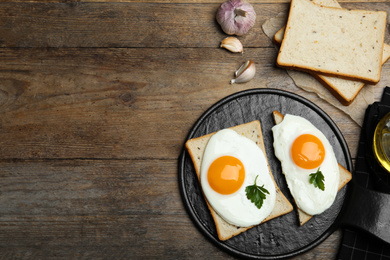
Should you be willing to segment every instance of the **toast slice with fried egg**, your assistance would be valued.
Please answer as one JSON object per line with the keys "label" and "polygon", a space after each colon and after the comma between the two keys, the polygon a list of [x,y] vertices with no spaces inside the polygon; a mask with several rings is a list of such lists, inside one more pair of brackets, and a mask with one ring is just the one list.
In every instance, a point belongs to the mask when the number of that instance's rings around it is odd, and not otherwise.
{"label": "toast slice with fried egg", "polygon": [[[200,184],[200,171],[202,163],[203,155],[209,140],[216,133],[212,133],[200,137],[191,139],[186,142],[185,147],[189,154],[194,165],[195,172]],[[204,195],[204,197],[214,222],[218,236],[218,238],[222,241],[229,239],[245,231],[255,226],[245,227],[238,227],[227,222],[215,212]],[[264,153],[266,156],[263,137],[260,123],[258,120],[236,126],[229,128],[253,141]],[[276,198],[275,205],[270,215],[264,219],[262,223],[291,212],[293,209],[292,205],[283,194],[277,185],[267,162],[267,164],[271,177],[275,185],[276,193]]]}
{"label": "toast slice with fried egg", "polygon": [[[346,185],[352,178],[352,174],[340,164],[338,164],[339,168],[340,175],[339,176],[339,184],[338,191]],[[312,218],[312,215],[310,215],[306,213],[297,207],[297,212],[300,226],[304,225],[304,224]],[[278,124],[282,122],[284,117],[281,113],[277,111],[273,111],[273,117],[275,124]]]}

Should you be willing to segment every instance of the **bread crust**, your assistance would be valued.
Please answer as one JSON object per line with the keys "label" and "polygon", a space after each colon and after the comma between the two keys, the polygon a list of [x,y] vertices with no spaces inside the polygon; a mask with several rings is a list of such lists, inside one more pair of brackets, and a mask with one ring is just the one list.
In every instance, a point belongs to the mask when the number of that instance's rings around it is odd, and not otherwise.
{"label": "bread crust", "polygon": [[358,86],[354,88],[354,94],[350,97],[349,98],[345,96],[345,95],[339,87],[334,85],[329,81],[329,77],[324,76],[313,73],[310,73],[315,79],[321,83],[324,87],[330,91],[333,96],[343,105],[345,106],[349,106],[354,100],[358,94],[365,84],[362,82]]}

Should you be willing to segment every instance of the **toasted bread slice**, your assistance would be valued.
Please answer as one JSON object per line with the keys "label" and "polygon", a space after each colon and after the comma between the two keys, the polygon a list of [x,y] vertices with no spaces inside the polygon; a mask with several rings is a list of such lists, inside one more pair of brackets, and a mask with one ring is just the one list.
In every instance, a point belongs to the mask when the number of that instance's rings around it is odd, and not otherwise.
{"label": "toasted bread slice", "polygon": [[[195,171],[200,182],[200,170],[205,149],[209,140],[214,133],[188,140],[185,145],[194,165]],[[205,198],[209,209],[214,220],[219,239],[223,241],[235,236],[253,227],[239,227],[229,224],[216,213]],[[266,156],[261,126],[259,121],[253,121],[248,123],[235,126],[230,128],[231,129],[255,142],[262,150]],[[271,213],[262,223],[291,212],[293,209],[292,205],[283,194],[277,185],[271,172],[271,169],[269,168],[276,190],[276,196],[275,207]]]}
{"label": "toasted bread slice", "polygon": [[325,75],[332,76],[361,81],[367,83],[375,84],[380,81],[384,40],[384,36],[386,25],[386,12],[382,11],[351,10],[317,5],[308,0],[292,0],[286,29],[277,60],[277,65],[281,67],[319,73]]}
{"label": "toasted bread slice", "polygon": [[[326,76],[316,73],[310,73],[314,77],[331,92],[333,96],[337,98],[340,102],[342,104],[346,106],[350,105],[355,99],[357,95],[365,84],[364,82],[343,79],[341,78]],[[312,2],[319,5],[330,7],[341,8],[340,4],[335,0],[313,0]],[[280,45],[283,39],[285,31],[285,27],[283,27],[274,35],[273,40],[275,44]],[[390,57],[390,45],[384,44],[382,56],[382,66]]]}
{"label": "toasted bread slice", "polygon": [[[341,165],[339,164],[340,177],[339,178],[339,185],[338,190],[339,190],[347,184],[352,178],[352,174],[346,169]],[[297,207],[297,211],[299,219],[299,222],[301,226],[311,219],[312,217],[313,216],[306,213]],[[284,117],[281,113],[277,111],[273,111],[273,116],[275,124],[277,124],[281,123]]]}

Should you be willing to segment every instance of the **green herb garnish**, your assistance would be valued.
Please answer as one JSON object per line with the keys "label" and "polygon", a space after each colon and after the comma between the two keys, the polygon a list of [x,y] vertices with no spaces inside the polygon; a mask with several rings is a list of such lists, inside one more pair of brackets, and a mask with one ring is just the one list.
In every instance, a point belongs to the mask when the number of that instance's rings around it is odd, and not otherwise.
{"label": "green herb garnish", "polygon": [[323,192],[325,188],[324,180],[324,176],[320,170],[320,168],[318,168],[317,172],[309,175],[310,177],[310,183],[314,185],[317,188],[321,189]]}
{"label": "green herb garnish", "polygon": [[256,185],[256,181],[258,176],[258,174],[255,179],[254,185],[247,186],[245,190],[246,192],[247,197],[251,202],[255,204],[258,209],[262,208],[263,202],[266,198],[266,197],[265,193],[269,194],[268,190],[264,188],[264,185],[262,186],[261,187]]}

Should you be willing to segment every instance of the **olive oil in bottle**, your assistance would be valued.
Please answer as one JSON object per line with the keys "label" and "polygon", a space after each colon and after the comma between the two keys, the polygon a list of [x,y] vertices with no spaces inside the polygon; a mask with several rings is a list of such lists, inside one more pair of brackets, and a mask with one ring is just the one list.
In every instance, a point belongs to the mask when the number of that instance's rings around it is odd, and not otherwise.
{"label": "olive oil in bottle", "polygon": [[390,113],[388,113],[382,118],[376,127],[374,134],[373,141],[373,151],[376,158],[380,165],[386,170],[390,173]]}

